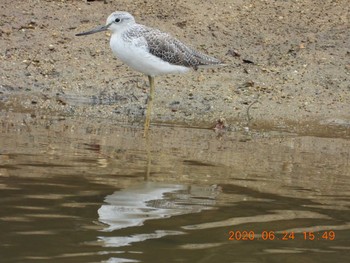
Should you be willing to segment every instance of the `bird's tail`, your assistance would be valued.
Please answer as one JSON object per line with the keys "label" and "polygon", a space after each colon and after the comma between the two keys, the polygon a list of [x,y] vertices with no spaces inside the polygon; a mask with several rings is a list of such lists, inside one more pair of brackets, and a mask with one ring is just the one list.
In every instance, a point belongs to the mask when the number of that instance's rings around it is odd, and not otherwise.
{"label": "bird's tail", "polygon": [[213,68],[227,66],[227,64],[220,62],[221,63],[211,64],[202,64],[197,66],[197,68]]}
{"label": "bird's tail", "polygon": [[195,58],[197,63],[196,68],[209,68],[222,66],[226,65],[220,60],[202,53],[198,51],[194,51],[193,55],[194,55]]}

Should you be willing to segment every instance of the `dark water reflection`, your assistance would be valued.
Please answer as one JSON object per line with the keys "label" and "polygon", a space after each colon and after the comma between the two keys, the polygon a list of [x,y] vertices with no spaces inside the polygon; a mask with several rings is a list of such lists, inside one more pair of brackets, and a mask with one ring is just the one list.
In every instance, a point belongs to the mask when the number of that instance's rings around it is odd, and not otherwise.
{"label": "dark water reflection", "polygon": [[[260,133],[250,134],[231,133],[219,138],[212,131],[196,129],[153,127],[149,141],[142,139],[142,131],[136,128],[111,125],[105,120],[55,120],[37,119],[21,114],[8,114],[1,119],[0,148],[0,221],[1,241],[0,246],[1,262],[348,262],[350,255],[350,140],[340,138],[323,138],[285,134]],[[254,240],[243,240],[245,231],[255,234]],[[236,239],[242,234],[241,240],[229,240],[231,230]],[[262,233],[268,233],[270,240],[263,240]]]}

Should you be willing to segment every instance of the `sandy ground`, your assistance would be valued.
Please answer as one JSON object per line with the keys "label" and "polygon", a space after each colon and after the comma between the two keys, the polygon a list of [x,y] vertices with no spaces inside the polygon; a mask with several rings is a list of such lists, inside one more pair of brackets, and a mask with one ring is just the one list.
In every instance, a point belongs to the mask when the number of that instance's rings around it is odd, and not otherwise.
{"label": "sandy ground", "polygon": [[341,131],[349,136],[350,124],[350,29],[349,21],[350,7],[348,0],[296,0],[274,1],[266,0],[202,1],[198,0],[126,1],[84,1],[80,0],[64,1],[18,1],[2,0],[0,4],[0,54],[1,58],[0,77],[0,107],[2,115],[9,111],[26,113],[32,118],[55,116],[76,116],[108,119],[111,124],[123,121],[143,125],[148,89],[147,77],[130,69],[113,56],[109,46],[109,35],[105,33],[76,38],[75,34],[105,23],[107,16],[115,10],[127,11],[134,15],[138,22],[167,32],[203,52],[223,60],[228,65],[220,68],[194,71],[185,75],[169,75],[156,78],[156,94],[152,122],[192,126],[213,127],[219,118],[225,118],[225,125],[231,129],[246,127],[265,129],[281,129],[298,132],[315,133]]}

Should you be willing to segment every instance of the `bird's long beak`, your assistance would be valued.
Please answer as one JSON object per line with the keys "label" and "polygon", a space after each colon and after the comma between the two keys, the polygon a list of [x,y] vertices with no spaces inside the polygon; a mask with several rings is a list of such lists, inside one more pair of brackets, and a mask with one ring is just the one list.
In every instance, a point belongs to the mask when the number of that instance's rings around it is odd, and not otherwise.
{"label": "bird's long beak", "polygon": [[93,34],[99,32],[108,30],[108,29],[111,24],[111,23],[108,24],[103,26],[99,26],[89,31],[84,32],[76,34],[76,36],[80,36]]}

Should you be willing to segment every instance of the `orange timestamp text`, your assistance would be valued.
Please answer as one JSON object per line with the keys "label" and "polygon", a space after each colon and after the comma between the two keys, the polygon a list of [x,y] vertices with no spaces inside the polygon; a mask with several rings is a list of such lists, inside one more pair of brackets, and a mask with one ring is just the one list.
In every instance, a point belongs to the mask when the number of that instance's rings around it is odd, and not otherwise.
{"label": "orange timestamp text", "polygon": [[268,241],[279,240],[283,241],[294,240],[307,240],[311,241],[316,240],[334,240],[336,236],[335,232],[332,230],[316,232],[311,232],[307,231],[301,232],[296,233],[292,231],[269,231],[265,230],[257,233],[251,230],[250,231],[246,230],[240,231],[242,230],[230,230],[228,233],[228,240],[233,241],[233,240],[238,241],[246,241],[261,240]]}

